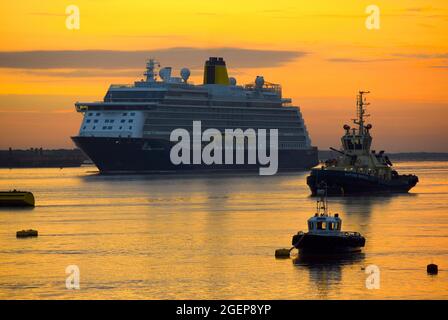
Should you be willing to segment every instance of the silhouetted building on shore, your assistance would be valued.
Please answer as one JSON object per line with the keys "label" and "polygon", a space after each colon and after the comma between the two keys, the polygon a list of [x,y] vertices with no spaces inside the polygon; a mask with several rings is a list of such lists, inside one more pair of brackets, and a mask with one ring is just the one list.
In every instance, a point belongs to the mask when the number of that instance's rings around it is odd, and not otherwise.
{"label": "silhouetted building on shore", "polygon": [[31,148],[27,150],[15,150],[10,148],[7,150],[0,150],[0,167],[7,168],[43,167],[78,167],[87,162],[90,161],[80,149],[68,149],[46,150],[39,148]]}

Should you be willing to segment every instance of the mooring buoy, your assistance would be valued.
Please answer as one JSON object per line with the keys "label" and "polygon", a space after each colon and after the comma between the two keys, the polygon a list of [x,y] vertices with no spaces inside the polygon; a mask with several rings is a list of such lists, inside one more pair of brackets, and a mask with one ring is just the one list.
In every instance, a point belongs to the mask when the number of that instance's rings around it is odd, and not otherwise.
{"label": "mooring buoy", "polygon": [[25,230],[17,231],[16,233],[16,237],[18,238],[33,237],[37,237],[38,235],[38,231],[36,230],[28,229],[30,230]]}
{"label": "mooring buoy", "polygon": [[288,258],[290,257],[290,253],[294,247],[293,247],[289,249],[285,248],[277,249],[275,252],[275,257],[278,258]]}
{"label": "mooring buoy", "polygon": [[438,273],[438,266],[435,264],[432,263],[427,265],[427,273],[433,275],[439,274]]}

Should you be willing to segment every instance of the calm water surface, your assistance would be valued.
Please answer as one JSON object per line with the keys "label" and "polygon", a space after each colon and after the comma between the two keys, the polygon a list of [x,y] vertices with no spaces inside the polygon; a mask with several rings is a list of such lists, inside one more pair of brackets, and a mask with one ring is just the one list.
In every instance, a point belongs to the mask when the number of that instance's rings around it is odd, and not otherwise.
{"label": "calm water surface", "polygon": [[[0,209],[0,299],[110,299],[355,299],[435,299],[448,299],[448,162],[401,162],[396,166],[402,173],[418,173],[421,182],[410,194],[384,197],[339,197],[330,199],[330,210],[341,214],[344,229],[362,232],[367,240],[364,253],[353,258],[311,264],[305,261],[277,260],[273,256],[276,248],[289,247],[292,235],[298,231],[306,229],[306,220],[314,213],[315,199],[311,198],[305,183],[306,173],[296,173],[273,176],[231,175],[214,177],[196,176],[99,176],[93,167],[66,169],[0,169],[0,190],[16,188],[33,191],[38,205],[33,209]],[[380,290],[366,289],[364,268],[372,263],[380,268]],[[66,290],[67,265],[80,266],[81,290]],[[25,228],[37,229],[40,237],[32,239],[15,239],[15,232]],[[431,262],[438,263],[440,270],[438,276],[427,276],[426,265]]]}

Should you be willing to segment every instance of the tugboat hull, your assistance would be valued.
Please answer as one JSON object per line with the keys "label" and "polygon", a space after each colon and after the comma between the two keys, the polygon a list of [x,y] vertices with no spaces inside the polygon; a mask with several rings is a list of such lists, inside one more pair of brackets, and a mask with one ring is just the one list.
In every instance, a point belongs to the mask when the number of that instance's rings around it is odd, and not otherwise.
{"label": "tugboat hull", "polygon": [[292,237],[292,245],[299,250],[300,254],[321,254],[325,253],[329,254],[340,253],[349,253],[361,251],[361,248],[365,246],[365,238],[358,233],[352,233],[344,232],[340,235],[316,235],[308,233],[298,234]]}
{"label": "tugboat hull", "polygon": [[313,195],[315,195],[321,183],[325,183],[327,186],[327,191],[329,195],[341,195],[375,193],[406,193],[418,183],[418,177],[413,175],[400,175],[390,180],[384,180],[375,176],[359,173],[339,170],[317,169],[313,169],[310,176],[307,177],[307,183]]}

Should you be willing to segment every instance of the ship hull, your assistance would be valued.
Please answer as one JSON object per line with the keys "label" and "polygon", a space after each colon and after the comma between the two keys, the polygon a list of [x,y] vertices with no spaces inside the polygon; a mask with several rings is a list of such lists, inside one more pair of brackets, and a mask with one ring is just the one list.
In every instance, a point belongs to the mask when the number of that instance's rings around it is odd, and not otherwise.
{"label": "ship hull", "polygon": [[[86,137],[86,136],[71,137],[74,142],[95,164],[102,173],[140,173],[145,172],[150,173],[173,172],[193,172],[197,171],[212,172],[237,171],[250,171],[259,170],[261,166],[266,167],[266,165],[254,164],[222,164],[218,165],[214,164],[210,165],[204,164],[184,164],[174,165],[170,158],[170,151],[172,146],[172,142],[161,139],[139,138]],[[279,150],[278,159],[278,170],[306,170],[314,166],[318,163],[318,159],[317,148],[311,148],[307,150]]]}
{"label": "ship hull", "polygon": [[34,207],[35,205],[35,200],[33,195],[31,192],[11,191],[9,192],[0,192],[0,207]]}
{"label": "ship hull", "polygon": [[325,253],[329,254],[336,253],[346,253],[359,252],[365,245],[365,238],[361,236],[351,236],[333,235],[335,236],[327,235],[316,235],[308,233],[300,235],[296,235],[293,237],[292,244],[294,247],[298,249],[301,254],[310,254]]}
{"label": "ship hull", "polygon": [[307,183],[313,195],[316,195],[317,190],[322,183],[325,183],[329,195],[341,195],[364,194],[370,194],[375,193],[379,194],[396,193],[406,193],[417,184],[418,178],[413,175],[402,175],[390,180],[384,180],[377,177],[365,174],[349,172],[337,170],[331,170],[313,169],[307,179]]}

